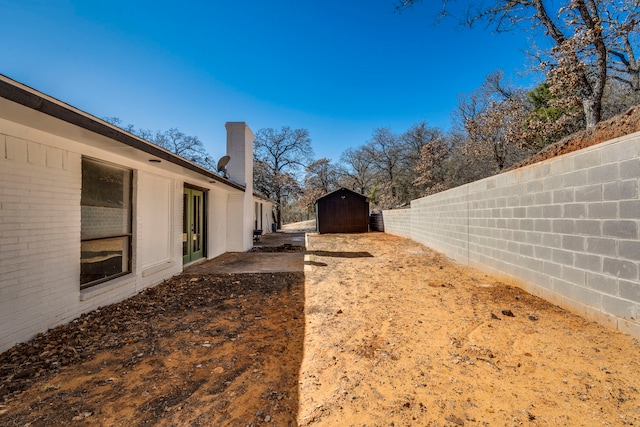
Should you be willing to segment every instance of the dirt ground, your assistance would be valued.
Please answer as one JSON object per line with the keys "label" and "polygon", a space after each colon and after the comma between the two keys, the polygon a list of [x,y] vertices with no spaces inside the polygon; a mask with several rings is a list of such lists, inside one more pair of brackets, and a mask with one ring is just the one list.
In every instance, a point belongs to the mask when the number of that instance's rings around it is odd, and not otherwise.
{"label": "dirt ground", "polygon": [[305,272],[178,276],[125,302],[100,309],[0,355],[0,426],[81,425],[344,426],[603,426],[640,425],[640,343],[635,339],[580,318],[487,275],[453,263],[445,257],[409,240],[380,233],[353,235],[310,235]]}

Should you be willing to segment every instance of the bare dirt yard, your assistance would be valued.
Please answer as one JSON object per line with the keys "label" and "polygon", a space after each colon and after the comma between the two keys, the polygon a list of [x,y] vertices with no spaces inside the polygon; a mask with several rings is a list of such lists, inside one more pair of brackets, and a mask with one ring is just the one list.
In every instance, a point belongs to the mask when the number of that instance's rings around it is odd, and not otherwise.
{"label": "bare dirt yard", "polygon": [[184,274],[124,302],[98,310],[0,355],[0,426],[91,425],[334,426],[605,426],[640,425],[640,343],[635,339],[587,321],[487,275],[459,265],[416,242],[380,233],[353,235],[309,235],[305,272],[244,274]]}

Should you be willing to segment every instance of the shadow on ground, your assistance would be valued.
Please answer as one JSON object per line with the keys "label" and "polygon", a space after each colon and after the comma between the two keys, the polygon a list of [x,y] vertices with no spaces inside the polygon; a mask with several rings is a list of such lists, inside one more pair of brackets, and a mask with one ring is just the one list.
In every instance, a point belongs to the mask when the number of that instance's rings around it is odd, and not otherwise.
{"label": "shadow on ground", "polygon": [[319,256],[324,257],[349,258],[370,258],[374,256],[368,252],[344,252],[336,251],[338,252],[330,251],[307,251],[307,254]]}

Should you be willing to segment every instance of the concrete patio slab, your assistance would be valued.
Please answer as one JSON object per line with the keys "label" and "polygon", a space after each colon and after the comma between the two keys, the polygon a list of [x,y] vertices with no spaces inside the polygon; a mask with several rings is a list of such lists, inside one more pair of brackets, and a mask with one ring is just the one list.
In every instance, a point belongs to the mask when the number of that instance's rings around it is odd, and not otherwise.
{"label": "concrete patio slab", "polygon": [[[304,270],[304,261],[305,233],[285,233],[280,232],[263,235],[260,240],[254,244],[254,252],[226,253],[213,259],[205,261],[186,267],[183,274],[194,275],[219,274],[246,273],[300,272]],[[301,247],[301,250],[292,250],[291,247]]]}

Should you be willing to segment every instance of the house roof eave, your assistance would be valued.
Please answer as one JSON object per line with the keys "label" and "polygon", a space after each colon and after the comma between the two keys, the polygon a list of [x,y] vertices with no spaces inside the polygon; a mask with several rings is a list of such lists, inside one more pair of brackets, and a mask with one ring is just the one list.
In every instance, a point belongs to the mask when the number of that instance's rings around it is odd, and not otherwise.
{"label": "house roof eave", "polygon": [[341,187],[324,195],[316,199],[315,202],[316,203],[321,200],[335,193],[342,191],[346,191],[353,194],[361,197],[367,201],[370,199],[366,196],[354,191],[344,187]]}

